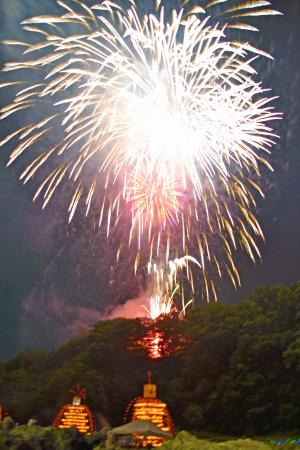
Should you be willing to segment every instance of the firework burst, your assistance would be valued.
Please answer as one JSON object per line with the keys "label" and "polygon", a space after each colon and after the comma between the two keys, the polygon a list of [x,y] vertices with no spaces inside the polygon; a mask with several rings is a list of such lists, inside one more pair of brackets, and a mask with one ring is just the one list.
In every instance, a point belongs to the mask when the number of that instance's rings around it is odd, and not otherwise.
{"label": "firework burst", "polygon": [[[167,264],[161,262],[157,263],[149,261],[147,266],[148,276],[148,286],[150,287],[152,294],[149,301],[149,306],[143,306],[149,318],[155,320],[162,316],[166,316],[174,314],[178,316],[185,315],[187,309],[193,300],[186,301],[185,298],[182,272],[185,271],[185,278],[191,286],[194,295],[193,276],[192,266],[202,269],[198,261],[194,258],[188,255],[168,261]],[[179,294],[181,300],[180,304],[174,301],[175,294]]]}
{"label": "firework burst", "polygon": [[[133,2],[128,10],[110,1],[105,1],[90,8],[79,2],[65,2],[58,0],[58,4],[67,11],[60,16],[39,16],[22,22],[25,30],[43,35],[43,39],[35,44],[6,42],[25,46],[23,61],[7,63],[3,70],[7,72],[23,69],[41,70],[44,75],[40,82],[22,86],[11,103],[1,110],[1,119],[34,108],[43,111],[48,100],[49,112],[34,123],[25,124],[1,141],[2,146],[12,139],[18,141],[10,156],[8,165],[30,149],[36,148],[38,153],[19,177],[25,184],[44,166],[52,167],[36,191],[34,198],[42,197],[43,208],[47,205],[58,187],[65,180],[75,186],[68,210],[71,221],[80,200],[85,202],[87,215],[91,207],[100,209],[99,224],[106,217],[107,231],[119,224],[125,211],[130,211],[131,221],[128,244],[136,249],[136,270],[146,237],[150,262],[155,258],[169,260],[169,254],[189,254],[197,242],[205,296],[217,296],[212,270],[219,278],[227,272],[235,286],[240,282],[233,255],[238,245],[242,246],[254,261],[259,252],[256,240],[263,235],[253,211],[255,207],[254,191],[262,192],[253,177],[259,178],[261,165],[269,165],[265,158],[274,142],[274,135],[269,122],[280,117],[269,104],[272,98],[265,96],[265,91],[257,81],[249,52],[266,54],[248,44],[226,39],[226,28],[254,29],[240,20],[248,16],[275,14],[267,1],[253,1],[225,9],[224,16],[230,23],[226,26],[211,25],[210,18],[202,15],[228,0],[205,1],[203,6],[190,6],[187,0],[179,12],[173,11],[171,20],[167,20],[162,2],[156,2],[156,13],[141,17]],[[47,148],[47,138],[58,126],[63,130],[63,139]],[[77,27],[78,33],[70,34],[70,24]],[[7,81],[3,86],[20,84]]]}

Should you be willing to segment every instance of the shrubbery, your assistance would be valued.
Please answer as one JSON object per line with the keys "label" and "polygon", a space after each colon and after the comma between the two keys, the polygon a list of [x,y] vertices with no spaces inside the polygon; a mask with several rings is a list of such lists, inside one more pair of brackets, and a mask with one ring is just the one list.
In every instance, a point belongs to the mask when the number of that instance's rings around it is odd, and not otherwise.
{"label": "shrubbery", "polygon": [[94,433],[89,436],[83,436],[74,429],[67,429],[63,430],[50,427],[29,426],[25,425],[9,429],[10,430],[0,430],[0,450],[92,450],[96,448],[102,448],[103,440],[101,433]]}
{"label": "shrubbery", "polygon": [[[161,450],[269,450],[274,449],[274,447],[264,443],[257,441],[249,439],[243,439],[231,440],[224,442],[220,442],[218,443],[200,439],[197,438],[191,434],[183,431],[178,434],[175,439],[166,442],[161,448]],[[279,448],[282,450],[294,449],[299,448],[299,446],[283,445]]]}
{"label": "shrubbery", "polygon": [[[49,427],[44,428],[36,426],[20,426],[4,431],[0,430],[0,450],[100,450],[104,449],[103,435],[100,433],[94,433],[89,436],[81,436],[75,429],[67,430],[62,430]],[[275,447],[261,442],[249,439],[244,439],[230,440],[222,442],[211,442],[207,440],[199,439],[188,432],[182,431],[173,439],[166,442],[161,448],[161,450],[271,450],[275,450]],[[281,445],[280,450],[288,450],[299,449],[299,446],[289,445]],[[115,448],[111,448],[108,450],[122,450]]]}

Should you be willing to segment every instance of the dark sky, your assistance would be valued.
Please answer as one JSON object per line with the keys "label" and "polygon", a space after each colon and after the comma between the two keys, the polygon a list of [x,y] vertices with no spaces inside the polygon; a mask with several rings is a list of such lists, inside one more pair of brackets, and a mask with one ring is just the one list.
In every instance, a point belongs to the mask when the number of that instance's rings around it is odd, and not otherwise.
{"label": "dark sky", "polygon": [[[94,231],[92,219],[84,223],[78,219],[68,228],[63,199],[59,195],[46,211],[41,211],[40,206],[31,204],[33,186],[23,187],[18,180],[20,169],[17,164],[9,169],[5,168],[9,151],[2,147],[0,155],[0,300],[1,307],[0,326],[0,358],[8,358],[21,348],[52,346],[69,336],[82,330],[101,317],[107,306],[120,304],[128,298],[138,295],[141,283],[128,272],[128,260],[123,260],[118,267],[114,267],[114,255],[116,242],[107,242],[101,230]],[[266,197],[265,201],[259,201],[257,212],[266,237],[266,243],[261,246],[263,261],[254,265],[242,254],[238,255],[243,287],[235,291],[225,283],[221,290],[221,298],[225,301],[235,301],[248,295],[253,287],[260,284],[290,284],[300,278],[300,125],[299,121],[300,71],[300,2],[296,0],[273,0],[273,6],[283,12],[285,16],[261,18],[255,22],[261,30],[261,37],[256,37],[258,44],[271,52],[275,58],[273,62],[261,61],[259,67],[265,85],[272,88],[274,95],[281,96],[275,106],[285,114],[283,120],[276,124],[276,130],[281,136],[281,141],[273,148],[272,163],[275,169],[275,174],[266,172],[262,181]],[[57,11],[53,0],[0,0],[0,39],[17,39],[23,37],[19,25],[22,19],[38,14],[53,13]],[[0,123],[0,137],[16,128],[16,123],[12,120]],[[12,48],[0,47],[0,63],[13,57]],[[0,95],[1,105],[6,103],[6,91],[1,90]]]}

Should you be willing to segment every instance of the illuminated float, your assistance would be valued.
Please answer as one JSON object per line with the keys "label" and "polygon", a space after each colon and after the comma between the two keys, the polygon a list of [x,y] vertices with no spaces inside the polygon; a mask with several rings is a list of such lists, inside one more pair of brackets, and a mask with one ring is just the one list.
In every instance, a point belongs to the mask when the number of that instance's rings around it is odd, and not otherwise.
{"label": "illuminated float", "polygon": [[75,389],[70,391],[73,395],[73,399],[72,404],[67,404],[62,407],[57,414],[54,420],[53,425],[54,427],[63,429],[66,428],[76,428],[80,433],[85,434],[89,434],[96,430],[94,417],[88,406],[82,403],[82,400],[86,399],[86,390],[77,385]]}
{"label": "illuminated float", "polygon": [[[151,421],[153,423],[159,428],[164,431],[172,434],[174,431],[174,424],[171,416],[167,408],[167,404],[156,397],[157,389],[157,385],[152,383],[152,379],[151,372],[148,372],[148,383],[144,385],[143,397],[138,397],[130,402],[125,411],[124,422],[127,422],[137,420]],[[164,442],[164,438],[156,436],[145,436],[142,440],[142,446],[152,445],[154,447],[160,447]]]}

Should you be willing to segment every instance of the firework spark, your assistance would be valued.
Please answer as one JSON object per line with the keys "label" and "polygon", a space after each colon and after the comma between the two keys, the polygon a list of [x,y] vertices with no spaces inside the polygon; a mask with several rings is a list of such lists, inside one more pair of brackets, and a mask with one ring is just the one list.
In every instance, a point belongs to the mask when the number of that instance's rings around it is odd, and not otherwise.
{"label": "firework spark", "polygon": [[150,298],[149,304],[149,308],[145,306],[144,307],[147,313],[148,317],[154,320],[158,319],[161,316],[170,315],[172,310],[173,305],[173,301],[171,297],[170,298],[166,298],[160,294],[156,294]]}
{"label": "firework spark", "polygon": [[[23,21],[24,29],[43,36],[41,41],[33,44],[25,43],[24,60],[7,63],[3,70],[7,72],[22,69],[41,70],[44,76],[40,82],[21,87],[12,103],[1,109],[1,120],[31,108],[44,112],[45,102],[49,101],[48,114],[35,123],[26,124],[5,138],[1,146],[13,139],[18,141],[10,156],[8,164],[12,163],[26,151],[36,149],[38,154],[23,171],[20,178],[25,184],[43,167],[52,167],[35,193],[34,200],[42,196],[42,206],[46,207],[59,185],[65,180],[75,185],[69,208],[69,220],[73,217],[79,201],[85,200],[87,215],[92,206],[100,209],[100,224],[106,217],[107,235],[111,227],[118,226],[125,211],[130,209],[131,221],[128,244],[137,248],[136,270],[146,235],[150,257],[168,261],[170,253],[189,253],[190,246],[197,242],[205,295],[217,297],[212,269],[219,278],[226,272],[236,286],[240,281],[233,255],[238,245],[242,246],[254,261],[259,252],[256,240],[263,235],[253,211],[255,204],[253,191],[261,192],[256,180],[263,164],[269,166],[264,155],[269,153],[276,138],[268,122],[279,118],[270,105],[271,98],[265,96],[265,90],[254,78],[255,72],[249,52],[266,54],[248,44],[226,39],[226,28],[254,29],[239,19],[249,16],[275,14],[268,1],[251,1],[223,10],[228,26],[213,25],[208,16],[200,16],[222,3],[230,4],[230,0],[215,0],[190,8],[187,0],[179,12],[174,11],[168,22],[161,2],[157,2],[157,11],[141,19],[133,1],[128,11],[112,1],[105,1],[90,8],[79,2],[65,2],[58,0],[58,5],[68,11],[60,16],[40,16]],[[58,125],[65,135],[47,149],[47,138]],[[70,24],[77,26],[78,34],[70,34]],[[19,84],[7,81],[2,86]],[[5,44],[19,44],[13,40]]]}
{"label": "firework spark", "polygon": [[[166,316],[175,313],[180,317],[181,315],[185,315],[186,310],[193,300],[185,301],[184,289],[182,282],[178,277],[184,268],[186,272],[186,278],[189,282],[193,291],[192,274],[192,269],[190,264],[196,265],[201,270],[202,269],[198,261],[194,258],[188,255],[168,261],[168,264],[149,262],[148,265],[148,284],[153,293],[150,298],[148,307],[144,305],[144,308],[149,318],[155,320],[162,316]],[[174,303],[174,295],[180,293],[181,305]]]}

